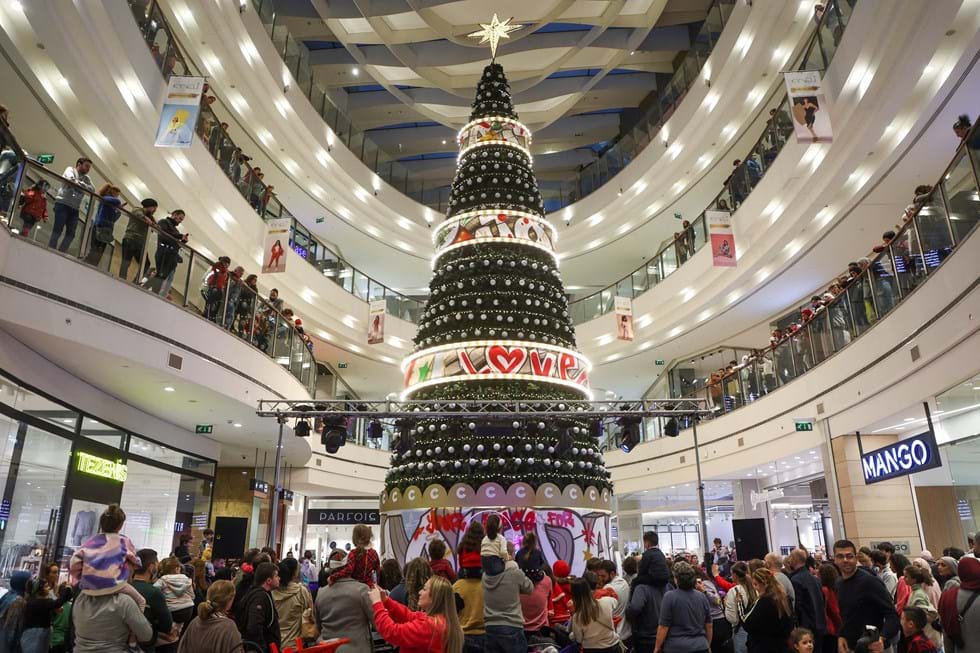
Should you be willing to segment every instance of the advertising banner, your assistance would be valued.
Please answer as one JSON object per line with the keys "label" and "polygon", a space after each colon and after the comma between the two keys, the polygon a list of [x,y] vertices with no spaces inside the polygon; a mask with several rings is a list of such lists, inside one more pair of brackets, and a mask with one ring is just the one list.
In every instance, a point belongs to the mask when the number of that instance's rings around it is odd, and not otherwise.
{"label": "advertising banner", "polygon": [[733,267],[737,265],[736,255],[735,240],[732,228],[731,214],[728,212],[707,210],[705,214],[708,225],[713,263],[714,267]]}
{"label": "advertising banner", "polygon": [[206,78],[200,77],[170,76],[154,144],[158,147],[179,148],[190,148],[200,112],[200,102]]}
{"label": "advertising banner", "polygon": [[266,230],[263,248],[263,254],[262,273],[265,274],[286,272],[286,252],[289,242],[289,232],[291,224],[291,218],[280,218],[266,221]]}
{"label": "advertising banner", "polygon": [[822,85],[821,75],[819,71],[784,72],[785,82],[792,114],[792,120],[798,143],[832,143],[833,135],[828,109],[828,103]]}
{"label": "advertising banner", "polygon": [[614,301],[617,339],[621,340],[630,341],[634,341],[634,331],[632,307],[632,299],[628,297],[615,296]]}
{"label": "advertising banner", "polygon": [[368,344],[380,344],[384,342],[384,325],[386,309],[386,300],[375,300],[370,302],[369,307],[368,334]]}

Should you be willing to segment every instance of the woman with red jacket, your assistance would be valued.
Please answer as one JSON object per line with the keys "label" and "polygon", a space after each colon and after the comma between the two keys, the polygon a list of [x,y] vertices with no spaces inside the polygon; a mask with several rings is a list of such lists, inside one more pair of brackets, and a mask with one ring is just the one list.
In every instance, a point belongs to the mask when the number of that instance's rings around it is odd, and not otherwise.
{"label": "woman with red jacket", "polygon": [[46,195],[49,185],[46,180],[40,179],[32,187],[22,192],[19,202],[20,208],[20,214],[23,224],[19,232],[21,236],[29,236],[32,229],[37,223],[47,221],[47,200]]}
{"label": "woman with red jacket", "polygon": [[822,651],[837,651],[837,635],[842,623],[842,619],[839,607],[839,602],[836,588],[840,576],[836,566],[831,563],[823,563],[819,569],[819,577],[821,582],[825,608],[826,628]]}
{"label": "woman with red jacket", "polygon": [[373,606],[376,629],[386,642],[397,647],[401,653],[461,653],[463,648],[463,634],[457,615],[454,592],[448,581],[440,576],[431,576],[420,592],[418,604],[421,611],[412,611],[387,597],[377,585],[371,588],[368,594]]}

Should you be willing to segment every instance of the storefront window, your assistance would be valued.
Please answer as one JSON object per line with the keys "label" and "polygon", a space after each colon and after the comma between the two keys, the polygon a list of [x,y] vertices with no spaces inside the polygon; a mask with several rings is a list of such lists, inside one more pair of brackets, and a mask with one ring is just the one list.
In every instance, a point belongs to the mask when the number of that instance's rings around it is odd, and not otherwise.
{"label": "storefront window", "polygon": [[130,536],[138,548],[151,547],[165,557],[173,550],[175,538],[181,533],[191,534],[196,546],[209,519],[215,462],[180,452],[127,433],[92,416],[86,416],[0,376],[0,586],[5,586],[13,570],[24,569],[35,573],[43,562],[54,561],[61,563],[64,579],[71,552],[97,531],[99,516],[110,503],[119,503],[128,514],[123,532]]}
{"label": "storefront window", "polygon": [[213,476],[215,472],[214,462],[188,454],[142,438],[134,434],[130,440],[129,451],[137,455],[150,458],[160,463],[198,473]]}
{"label": "storefront window", "polygon": [[292,504],[285,507],[285,524],[282,541],[282,549],[284,553],[291,551],[297,559],[303,558],[303,551],[301,550],[306,506],[306,496],[296,493],[293,498]]}
{"label": "storefront window", "polygon": [[28,389],[24,388],[0,374],[0,402],[22,412],[71,432],[75,431],[79,413],[49,400],[45,397],[32,392]]}
{"label": "storefront window", "polygon": [[124,446],[126,434],[122,431],[101,422],[91,417],[86,417],[82,419],[81,435],[88,438],[115,448],[122,449]]}
{"label": "storefront window", "polygon": [[937,430],[937,439],[940,443],[953,441],[964,438],[980,435],[980,374],[976,374],[937,396],[936,401],[936,410],[933,416],[934,421],[938,423]]}
{"label": "storefront window", "polygon": [[301,549],[313,551],[316,560],[323,562],[333,548],[348,550],[352,547],[352,534],[354,526],[360,523],[372,525],[375,537],[375,546],[380,540],[380,532],[379,521],[375,521],[379,506],[378,501],[373,499],[341,499],[307,498],[305,537]]}
{"label": "storefront window", "polygon": [[4,488],[0,503],[0,576],[6,581],[12,571],[20,569],[36,572],[44,555],[51,550],[59,522],[60,508],[70,458],[71,440],[1,416],[4,421],[3,431],[6,435],[0,457],[0,487]]}

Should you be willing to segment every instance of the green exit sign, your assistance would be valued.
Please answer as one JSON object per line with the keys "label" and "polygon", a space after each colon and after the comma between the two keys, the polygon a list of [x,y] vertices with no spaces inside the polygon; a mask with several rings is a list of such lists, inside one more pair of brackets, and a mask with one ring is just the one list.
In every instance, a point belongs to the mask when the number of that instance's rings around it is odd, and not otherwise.
{"label": "green exit sign", "polygon": [[344,362],[342,362],[337,364],[338,369],[347,369],[348,367],[348,363]]}
{"label": "green exit sign", "polygon": [[213,425],[209,424],[201,424],[196,425],[195,434],[212,434],[213,430]]}
{"label": "green exit sign", "polygon": [[36,159],[38,163],[45,164],[45,165],[53,163],[55,159],[55,155],[52,153],[42,153],[37,155]]}
{"label": "green exit sign", "polygon": [[665,361],[662,359],[656,359],[655,361],[655,365],[660,366],[661,366],[665,365]]}
{"label": "green exit sign", "polygon": [[315,219],[315,223],[318,224],[324,223],[325,219],[324,217],[318,217]]}
{"label": "green exit sign", "polygon": [[814,425],[812,421],[808,420],[795,420],[795,430],[798,432],[810,432],[814,430]]}

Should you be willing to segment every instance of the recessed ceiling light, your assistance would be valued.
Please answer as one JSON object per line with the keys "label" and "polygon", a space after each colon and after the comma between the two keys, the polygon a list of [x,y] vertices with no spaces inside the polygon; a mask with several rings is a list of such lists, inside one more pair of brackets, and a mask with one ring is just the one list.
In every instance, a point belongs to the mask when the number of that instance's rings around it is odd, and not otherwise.
{"label": "recessed ceiling light", "polygon": [[235,423],[232,425],[236,428],[241,428],[242,426],[242,424],[240,423]]}
{"label": "recessed ceiling light", "polygon": [[163,389],[164,391],[169,392],[174,392],[175,390],[175,388],[171,386],[165,386]]}
{"label": "recessed ceiling light", "polygon": [[354,67],[351,72],[352,72],[352,75],[356,77],[357,76],[359,75],[359,69],[356,67]]}
{"label": "recessed ceiling light", "polygon": [[446,139],[442,139],[442,142],[441,140],[442,145],[446,145],[447,144],[447,140]]}

